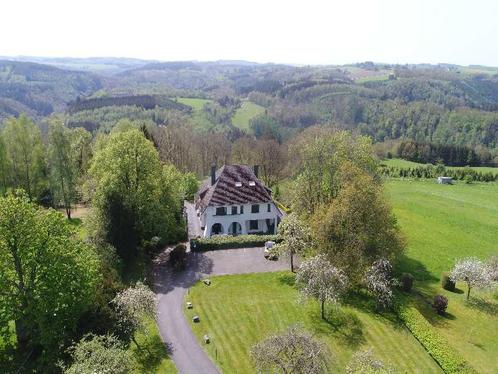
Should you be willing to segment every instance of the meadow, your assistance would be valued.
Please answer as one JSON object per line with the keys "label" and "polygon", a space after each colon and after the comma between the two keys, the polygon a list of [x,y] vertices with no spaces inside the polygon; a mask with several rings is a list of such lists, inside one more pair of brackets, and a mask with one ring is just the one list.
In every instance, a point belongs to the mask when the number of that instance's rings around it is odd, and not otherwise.
{"label": "meadow", "polygon": [[232,122],[234,126],[239,128],[247,132],[249,131],[249,123],[251,119],[261,114],[265,111],[264,107],[253,103],[249,101],[244,101],[241,106],[236,112],[232,118]]}

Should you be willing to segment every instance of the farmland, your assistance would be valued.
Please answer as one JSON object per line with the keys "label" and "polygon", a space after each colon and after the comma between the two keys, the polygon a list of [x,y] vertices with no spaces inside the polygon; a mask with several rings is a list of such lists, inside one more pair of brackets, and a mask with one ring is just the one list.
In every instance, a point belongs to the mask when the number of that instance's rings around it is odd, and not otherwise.
{"label": "farmland", "polygon": [[[381,161],[381,164],[392,167],[405,168],[414,168],[426,165],[424,164],[401,159],[387,159]],[[494,174],[498,174],[498,168],[494,167],[470,167],[472,169],[479,172],[486,173],[490,172]],[[448,166],[445,168],[452,169],[460,169],[464,167],[456,167]]]}

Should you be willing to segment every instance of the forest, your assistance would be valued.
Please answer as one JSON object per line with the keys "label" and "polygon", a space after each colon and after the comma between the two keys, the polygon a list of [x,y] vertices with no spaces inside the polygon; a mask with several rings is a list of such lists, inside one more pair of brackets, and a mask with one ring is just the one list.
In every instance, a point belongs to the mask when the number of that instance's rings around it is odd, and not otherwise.
{"label": "forest", "polygon": [[[68,127],[83,127],[92,133],[109,132],[117,121],[124,118],[139,122],[151,131],[162,125],[194,128],[197,134],[216,134],[231,143],[247,136],[274,140],[282,145],[307,128],[318,125],[350,130],[371,137],[374,142],[409,141],[431,145],[431,162],[440,159],[449,165],[496,165],[498,138],[498,70],[488,69],[485,73],[477,68],[448,65],[392,65],[367,62],[341,66],[293,66],[230,61],[204,62],[153,62],[125,59],[118,65],[115,60],[95,60],[99,67],[92,70],[91,60],[82,61],[85,70],[76,70],[74,60],[40,60],[36,62],[0,60],[0,119],[27,113],[43,130],[48,117],[60,114]],[[262,108],[243,128],[234,125],[232,119],[244,101]],[[448,160],[446,146],[469,147],[471,159]],[[184,99],[203,103],[194,109]],[[108,69],[101,68],[104,63],[109,63]]]}

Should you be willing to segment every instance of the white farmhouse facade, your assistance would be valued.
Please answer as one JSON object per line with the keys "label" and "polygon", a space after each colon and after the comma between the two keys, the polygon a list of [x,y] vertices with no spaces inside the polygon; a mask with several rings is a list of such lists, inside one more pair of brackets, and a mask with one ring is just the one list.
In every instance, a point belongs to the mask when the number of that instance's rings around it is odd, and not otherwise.
{"label": "white farmhouse facade", "polygon": [[196,198],[196,207],[204,237],[210,237],[214,235],[276,234],[282,213],[275,204],[271,197],[271,190],[263,185],[257,176],[258,172],[258,167],[251,168],[245,165],[226,165],[217,170],[214,166],[211,171],[211,176],[200,189]]}

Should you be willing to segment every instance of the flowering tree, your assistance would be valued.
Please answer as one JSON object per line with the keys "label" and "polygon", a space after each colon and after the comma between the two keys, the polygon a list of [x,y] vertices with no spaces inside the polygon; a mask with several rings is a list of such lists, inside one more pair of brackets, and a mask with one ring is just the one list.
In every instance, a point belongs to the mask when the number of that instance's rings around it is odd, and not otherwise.
{"label": "flowering tree", "polygon": [[251,355],[256,366],[259,372],[275,372],[305,374],[323,373],[325,370],[324,366],[327,354],[326,346],[322,343],[316,340],[307,332],[296,326],[291,326],[288,330],[278,335],[273,335],[252,347],[251,351]]}
{"label": "flowering tree", "polygon": [[391,367],[387,366],[380,360],[375,357],[371,349],[368,350],[356,352],[349,363],[346,368],[346,374],[362,374],[367,373],[372,374],[376,373],[381,374],[387,374],[394,373],[394,371]]}
{"label": "flowering tree", "polygon": [[155,312],[155,294],[147,286],[140,282],[136,282],[138,283],[133,287],[128,288],[118,294],[111,302],[114,306],[120,323],[124,331],[131,334],[132,339],[139,349],[141,348],[135,339],[133,332],[137,330],[140,330],[147,334],[144,317],[153,317]]}
{"label": "flowering tree", "polygon": [[296,278],[296,283],[300,286],[301,292],[303,296],[316,298],[321,304],[321,313],[322,319],[325,319],[324,307],[326,301],[331,301],[337,304],[347,288],[348,282],[347,277],[343,271],[333,266],[324,255],[319,255],[303,263],[300,268]]}
{"label": "flowering tree", "polygon": [[398,282],[392,277],[392,266],[388,260],[384,259],[379,259],[373,263],[371,267],[367,271],[365,277],[365,282],[367,287],[376,297],[377,308],[386,308],[391,306],[394,298],[392,287]]}
{"label": "flowering tree", "polygon": [[488,269],[489,275],[492,281],[497,282],[498,282],[498,256],[494,255],[488,261],[486,265]]}
{"label": "flowering tree", "polygon": [[65,374],[88,374],[99,373],[126,374],[132,371],[133,362],[128,352],[121,342],[115,337],[111,335],[100,336],[88,335],[71,347],[68,351],[72,358],[72,365],[66,368],[62,368]]}
{"label": "flowering tree", "polygon": [[467,294],[467,301],[470,296],[470,292],[472,288],[487,288],[492,284],[491,274],[487,265],[475,257],[469,257],[457,261],[450,275],[451,280],[455,282],[460,281],[465,281],[468,287]]}
{"label": "flowering tree", "polygon": [[294,272],[294,255],[304,251],[310,244],[310,234],[308,229],[298,218],[293,212],[283,219],[279,226],[279,233],[282,238],[281,242],[274,246],[274,250],[279,253],[286,253],[290,258],[291,271]]}

